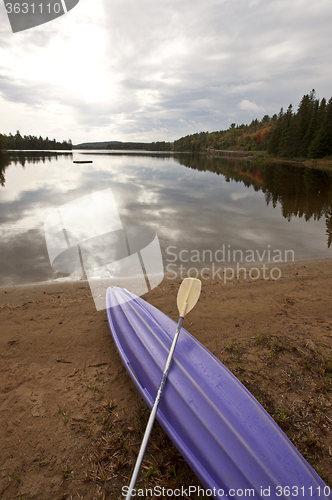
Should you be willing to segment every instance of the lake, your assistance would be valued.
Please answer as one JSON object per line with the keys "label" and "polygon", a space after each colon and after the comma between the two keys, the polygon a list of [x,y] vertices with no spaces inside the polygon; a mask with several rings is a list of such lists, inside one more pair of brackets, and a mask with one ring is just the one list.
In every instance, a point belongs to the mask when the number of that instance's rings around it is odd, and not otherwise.
{"label": "lake", "polygon": [[[164,270],[171,279],[177,276],[196,275],[204,268],[206,273],[211,271],[218,278],[217,269],[239,265],[259,267],[265,262],[275,268],[279,263],[327,258],[331,256],[332,227],[332,174],[295,165],[189,155],[133,152],[75,151],[69,154],[58,152],[14,152],[0,155],[0,232],[0,285],[10,285],[39,282],[83,275],[76,269],[52,268],[45,238],[44,223],[52,212],[58,213],[59,208],[81,198],[105,190],[113,195],[118,214],[118,225],[116,229],[142,227],[131,237],[137,241],[144,236],[159,242]],[[87,234],[94,227],[92,214],[86,226]],[[72,160],[88,160],[94,163],[76,164]],[[83,214],[80,223],[84,226]],[[149,266],[148,257],[145,264]]]}

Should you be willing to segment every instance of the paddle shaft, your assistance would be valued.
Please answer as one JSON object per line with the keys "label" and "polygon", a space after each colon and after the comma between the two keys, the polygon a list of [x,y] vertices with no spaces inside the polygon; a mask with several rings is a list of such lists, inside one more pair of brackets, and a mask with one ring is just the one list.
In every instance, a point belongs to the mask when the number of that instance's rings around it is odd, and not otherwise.
{"label": "paddle shaft", "polygon": [[139,453],[132,476],[130,483],[128,492],[125,500],[130,500],[132,496],[132,492],[135,486],[137,478],[143,458],[147,445],[150,436],[161,397],[167,378],[173,355],[177,341],[181,328],[182,323],[184,318],[180,317],[175,335],[168,356],[162,377],[158,390],[157,394],[149,419],[142,442]]}

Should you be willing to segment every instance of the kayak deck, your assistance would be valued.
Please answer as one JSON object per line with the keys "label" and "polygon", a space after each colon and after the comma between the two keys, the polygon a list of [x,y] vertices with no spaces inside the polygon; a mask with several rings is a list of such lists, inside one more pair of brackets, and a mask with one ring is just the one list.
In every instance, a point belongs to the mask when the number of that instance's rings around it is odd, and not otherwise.
{"label": "kayak deck", "polygon": [[[280,428],[251,394],[222,363],[182,327],[177,343],[168,377],[156,416],[158,421],[205,487],[216,491],[215,498],[222,498],[226,495],[242,499],[245,490],[251,491],[251,497],[264,498],[262,490],[270,490],[269,499],[289,499],[287,487],[298,499],[332,499],[330,490],[294,446]],[[117,349],[130,376],[149,408],[153,406],[168,354],[176,329],[176,323],[156,308],[127,291],[116,287],[107,289],[106,301],[108,320]],[[239,495],[227,495],[239,490]]]}

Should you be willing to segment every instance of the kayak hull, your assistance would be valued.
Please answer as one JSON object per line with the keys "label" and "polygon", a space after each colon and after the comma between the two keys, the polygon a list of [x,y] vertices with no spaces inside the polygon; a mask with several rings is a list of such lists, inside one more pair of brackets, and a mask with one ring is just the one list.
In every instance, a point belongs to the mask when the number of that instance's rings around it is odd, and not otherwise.
{"label": "kayak hull", "polygon": [[[332,499],[330,490],[259,403],[225,366],[191,335],[182,328],[177,343],[168,377],[156,416],[158,421],[205,487],[212,490],[214,498],[221,499],[227,496],[238,499],[245,497],[266,498],[278,500],[293,498]],[[118,351],[129,374],[148,407],[152,408],[176,329],[176,323],[160,311],[142,299],[123,289],[112,287],[107,290],[106,303],[109,326]]]}

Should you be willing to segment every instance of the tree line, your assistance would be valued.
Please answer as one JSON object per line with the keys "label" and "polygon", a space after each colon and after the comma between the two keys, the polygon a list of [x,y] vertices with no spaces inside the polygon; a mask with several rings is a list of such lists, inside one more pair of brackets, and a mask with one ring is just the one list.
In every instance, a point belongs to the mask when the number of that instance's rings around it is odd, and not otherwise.
{"label": "tree line", "polygon": [[107,144],[106,149],[111,150],[133,150],[156,151],[171,151],[173,148],[172,143],[163,141],[158,141],[156,142],[147,143],[143,142],[111,142]]}
{"label": "tree line", "polygon": [[7,150],[5,149],[14,150],[72,150],[72,142],[71,140],[59,142],[54,139],[50,140],[47,136],[44,140],[41,136],[38,137],[30,135],[24,135],[23,138],[18,130],[15,135],[9,134],[8,136],[4,134],[0,134],[0,150]]}
{"label": "tree line", "polygon": [[297,112],[293,112],[292,104],[289,106],[286,113],[281,109],[269,140],[268,149],[269,153],[276,156],[289,157],[323,158],[332,154],[332,98],[327,102],[325,98],[320,101],[316,98],[314,89],[309,94],[304,95],[298,107]]}
{"label": "tree line", "polygon": [[201,132],[196,134],[188,135],[174,142],[174,151],[188,151],[195,153],[212,150],[217,151],[231,150],[236,151],[265,151],[267,148],[267,144],[270,134],[272,128],[278,119],[277,114],[272,117],[265,115],[261,121],[255,119],[248,125],[243,124],[241,125],[231,124],[228,130],[221,130],[218,132]]}
{"label": "tree line", "polygon": [[174,151],[186,151],[195,153],[204,151],[213,150],[256,151],[266,150],[267,146],[267,142],[272,128],[278,118],[276,114],[272,118],[265,114],[261,121],[255,119],[248,125],[243,124],[239,125],[232,123],[228,130],[212,132],[203,132],[197,133],[183,137],[174,142]]}
{"label": "tree line", "polygon": [[266,114],[261,121],[255,119],[249,125],[232,123],[228,130],[216,132],[202,132],[185,136],[174,142],[174,151],[199,152],[213,150],[258,151],[266,151],[273,156],[287,158],[301,157],[306,158],[321,158],[332,155],[332,98],[327,102],[325,98],[320,101],[316,97],[314,89],[308,94],[303,96],[296,112],[293,111],[293,105],[289,106],[286,113],[281,109],[278,115],[274,114],[271,118]]}

